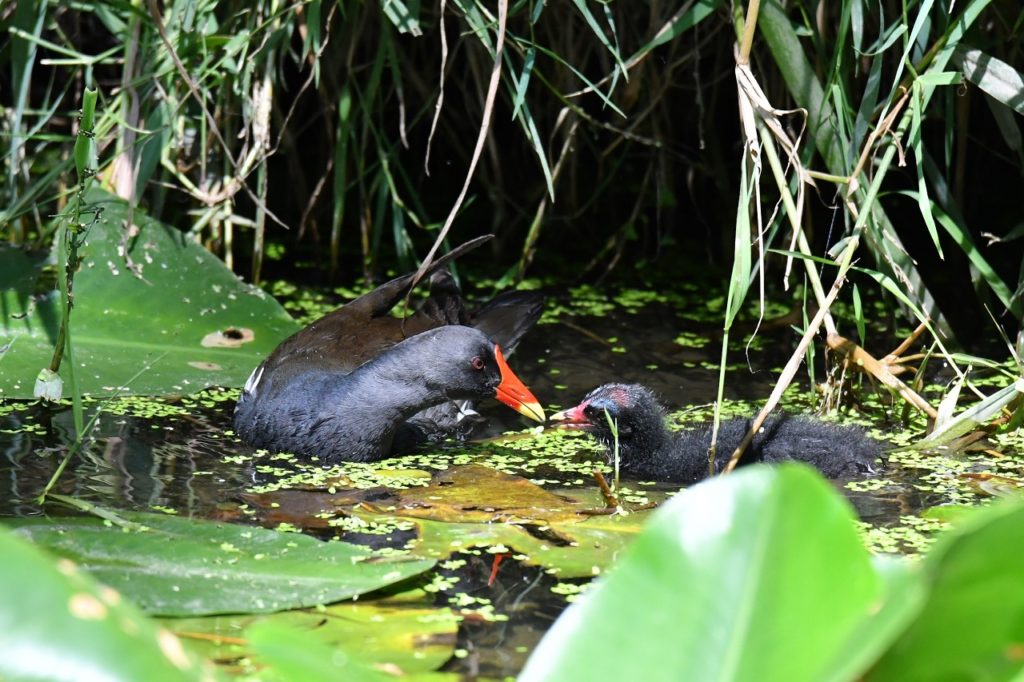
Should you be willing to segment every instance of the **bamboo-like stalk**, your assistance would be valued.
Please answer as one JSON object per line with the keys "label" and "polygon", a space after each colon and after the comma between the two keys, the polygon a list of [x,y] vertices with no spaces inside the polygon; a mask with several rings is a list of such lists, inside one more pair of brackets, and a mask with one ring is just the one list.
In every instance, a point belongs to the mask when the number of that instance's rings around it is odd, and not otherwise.
{"label": "bamboo-like stalk", "polygon": [[[71,313],[74,303],[74,276],[81,262],[79,252],[88,230],[88,224],[83,222],[83,216],[89,212],[85,196],[96,173],[96,158],[94,136],[96,107],[98,90],[88,86],[83,93],[82,107],[74,153],[74,159],[77,177],[77,189],[69,205],[66,217],[62,220],[58,240],[58,272],[62,314],[57,340],[49,366],[42,373],[36,384],[36,396],[57,400],[62,393],[61,382],[57,373],[63,363],[66,369],[73,407],[73,419],[77,438],[81,438],[84,431],[84,416],[81,395],[77,385],[71,325]],[[93,220],[98,219],[98,213],[93,212]]]}

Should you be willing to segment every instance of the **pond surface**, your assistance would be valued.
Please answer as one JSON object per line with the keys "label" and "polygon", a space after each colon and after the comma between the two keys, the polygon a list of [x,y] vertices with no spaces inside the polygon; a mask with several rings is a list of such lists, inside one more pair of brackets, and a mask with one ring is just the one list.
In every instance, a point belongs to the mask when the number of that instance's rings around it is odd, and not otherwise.
{"label": "pond surface", "polygon": [[[174,512],[185,516],[253,522],[399,550],[418,532],[402,522],[368,522],[353,510],[385,508],[406,490],[429,484],[432,475],[476,464],[526,479],[562,499],[602,506],[590,472],[601,458],[595,445],[579,434],[525,432],[526,421],[497,404],[481,406],[489,422],[478,443],[366,465],[350,465],[328,469],[252,450],[236,441],[230,430],[236,390],[213,389],[176,400],[117,399],[103,405],[88,441],[60,477],[53,491],[110,508]],[[579,289],[571,299],[552,301],[543,323],[530,333],[509,362],[548,409],[575,405],[590,388],[611,381],[642,382],[658,392],[679,425],[707,420],[718,382],[718,304],[622,294],[616,297]],[[441,670],[465,677],[515,675],[547,627],[588,580],[559,578],[549,566],[532,564],[513,547],[466,545],[465,551],[454,552],[435,572],[426,598],[462,616],[453,656]],[[931,508],[980,502],[999,489],[987,472],[1020,481],[1024,465],[1006,438],[989,444],[989,451],[956,458],[895,453],[879,479],[836,482],[861,515],[866,543],[877,551],[917,552],[943,524]],[[53,475],[73,439],[70,409],[11,403],[0,408],[0,516],[28,516],[44,513],[34,500]],[[793,342],[787,325],[766,326],[748,347],[744,338],[731,353],[726,385],[727,413],[749,415],[769,392]],[[895,424],[903,405],[887,406],[866,381],[856,393],[861,407],[854,419],[897,447],[921,434],[923,422],[916,418],[907,429]],[[646,511],[678,488],[626,479],[619,496],[639,526]],[[789,389],[783,406],[792,413],[814,410],[806,387]],[[323,508],[348,495],[352,505],[326,523]],[[450,510],[423,523],[459,522]],[[44,512],[58,516],[69,512],[51,504]],[[534,527],[532,542],[547,538]],[[487,477],[470,467],[475,482]],[[498,492],[494,507],[507,506]],[[504,479],[479,485],[510,485]],[[92,402],[88,414],[95,414],[100,402]]]}

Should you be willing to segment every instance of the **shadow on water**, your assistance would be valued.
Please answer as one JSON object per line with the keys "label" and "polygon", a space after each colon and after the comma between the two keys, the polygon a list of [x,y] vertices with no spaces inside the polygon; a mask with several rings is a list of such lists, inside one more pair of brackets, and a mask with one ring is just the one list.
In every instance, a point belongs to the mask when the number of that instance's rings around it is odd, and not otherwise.
{"label": "shadow on water", "polygon": [[[230,433],[235,391],[211,390],[197,396],[162,402],[118,400],[105,407],[88,442],[58,481],[54,491],[113,508],[140,510],[164,509],[202,518],[243,518],[237,512],[246,491],[273,484],[287,468],[262,466]],[[715,327],[684,316],[677,306],[648,304],[631,310],[602,311],[602,315],[566,314],[531,331],[509,363],[546,405],[560,409],[577,403],[590,388],[611,381],[641,382],[656,390],[668,407],[699,406],[671,416],[679,424],[704,420],[716,393],[719,341],[699,331]],[[444,669],[472,676],[503,676],[516,674],[539,638],[567,604],[562,584],[542,568],[527,566],[509,558],[496,566],[494,554],[466,553],[461,567],[437,570],[457,577],[457,586],[437,593],[436,604],[449,605],[456,594],[487,600],[501,618],[480,618],[466,611],[458,635],[458,654]],[[913,457],[891,463],[882,479],[835,483],[854,505],[863,521],[868,545],[883,551],[917,551],[926,545],[936,523],[920,519],[922,510],[939,505],[977,502],[978,494],[957,477],[965,469],[986,469],[988,465],[978,460],[922,463]],[[10,403],[0,413],[0,515],[25,516],[43,513],[33,500],[49,481],[72,440],[71,410]],[[764,333],[749,351],[741,345],[731,354],[726,396],[731,401],[760,400],[769,393],[777,373],[769,368],[788,358],[791,334]],[[594,488],[591,478],[542,465],[523,474],[553,488]],[[526,426],[516,414],[495,404],[481,407],[489,422],[483,439]],[[662,496],[675,490],[674,486],[648,486],[649,491]],[[787,401],[790,411],[809,409],[805,401]],[[583,469],[595,455],[593,449],[580,455]],[[330,531],[345,539],[359,540],[358,534]],[[752,413],[756,405],[740,403],[735,409]],[[751,371],[746,358],[756,358],[761,368]]]}

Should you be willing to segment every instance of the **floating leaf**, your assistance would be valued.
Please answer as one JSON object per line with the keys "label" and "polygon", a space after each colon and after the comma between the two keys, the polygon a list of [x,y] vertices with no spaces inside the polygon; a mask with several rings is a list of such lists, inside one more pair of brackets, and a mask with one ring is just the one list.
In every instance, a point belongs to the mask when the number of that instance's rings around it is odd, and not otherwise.
{"label": "floating leaf", "polygon": [[[416,529],[417,537],[408,547],[410,555],[438,560],[468,548],[505,546],[524,556],[525,565],[543,566],[561,578],[591,577],[600,573],[615,560],[640,531],[646,510],[624,515],[593,515],[600,503],[598,496],[584,501],[550,493],[527,480],[478,465],[458,466],[436,474],[430,486],[405,489],[374,488],[365,490],[347,490],[331,493],[291,490],[244,497],[265,524],[289,523],[301,528],[325,528],[334,525],[334,515],[351,515],[369,524],[385,527],[399,521]],[[387,508],[388,515],[376,511]]]}
{"label": "floating leaf", "polygon": [[256,624],[249,632],[250,642],[263,660],[270,663],[275,678],[287,682],[306,682],[312,680],[335,680],[354,679],[363,682],[388,682],[396,679],[393,675],[370,665],[351,652],[351,643],[347,646],[331,645],[309,638],[308,632],[280,623],[267,621]]}
{"label": "floating leaf", "polygon": [[395,513],[404,516],[413,516],[445,521],[473,521],[488,522],[500,520],[525,519],[537,521],[579,520],[580,505],[551,493],[521,477],[506,474],[482,465],[467,465],[452,468],[435,476],[431,485],[396,491],[398,498]]}
{"label": "floating leaf", "polygon": [[262,613],[329,603],[357,596],[395,583],[430,569],[435,562],[427,560],[382,561],[373,558],[370,549],[344,542],[323,542],[301,534],[277,532],[260,528],[179,518],[156,514],[121,513],[127,521],[145,526],[145,530],[129,530],[92,518],[68,518],[57,520],[28,519],[18,522],[17,533],[63,557],[73,559],[101,581],[121,591],[149,613],[159,615],[192,615],[226,613]]}
{"label": "floating leaf", "polygon": [[[529,566],[542,566],[561,579],[592,577],[601,573],[613,563],[640,532],[645,514],[639,513],[626,516],[602,516],[580,523],[540,526],[509,523],[453,523],[422,519],[409,519],[416,529],[418,539],[410,544],[409,551],[414,556],[442,559],[455,552],[477,547],[505,547],[524,557],[521,562]],[[390,517],[359,516],[365,520],[384,522]]]}
{"label": "floating leaf", "polygon": [[168,631],[159,628],[113,590],[100,585],[69,561],[53,559],[0,526],[0,580],[4,586],[4,597],[0,601],[0,627],[4,633],[0,640],[0,680],[56,680],[85,679],[162,681],[167,680],[211,680],[211,670],[183,649],[180,641]]}
{"label": "floating leaf", "polygon": [[[300,634],[304,641],[301,647],[308,653],[311,646],[325,646],[348,653],[339,659],[356,659],[365,666],[377,665],[406,674],[418,674],[436,670],[450,658],[456,643],[456,635],[460,618],[449,609],[429,606],[423,601],[429,597],[421,589],[384,599],[355,601],[332,605],[324,609],[292,611],[261,615],[233,615],[196,618],[168,619],[163,623],[181,638],[191,650],[213,660],[248,660],[254,658],[254,648],[266,653],[268,647],[262,643],[269,631],[279,629]],[[273,660],[276,669],[282,667],[278,661]],[[332,677],[339,678],[336,670]]]}
{"label": "floating leaf", "polygon": [[[125,391],[124,384],[145,368],[126,390],[135,394],[191,393],[213,385],[241,386],[253,368],[284,338],[299,328],[275,300],[256,288],[244,284],[213,255],[178,230],[147,217],[141,210],[130,211],[126,203],[100,190],[92,190],[86,199],[90,208],[102,209],[101,219],[91,227],[80,253],[85,259],[74,280],[74,306],[71,321],[75,344],[76,380],[82,392],[100,396]],[[60,316],[60,301],[44,259],[11,247],[0,246],[0,286],[0,310],[0,347],[12,344],[3,358],[4,370],[0,375],[0,398],[33,398],[33,385],[40,369],[50,364]]]}

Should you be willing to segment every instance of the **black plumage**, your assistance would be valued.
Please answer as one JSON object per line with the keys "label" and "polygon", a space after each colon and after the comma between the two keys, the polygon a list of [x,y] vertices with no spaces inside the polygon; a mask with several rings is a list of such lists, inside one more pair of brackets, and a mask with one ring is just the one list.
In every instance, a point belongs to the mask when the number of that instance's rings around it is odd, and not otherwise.
{"label": "black plumage", "polygon": [[[712,435],[712,424],[676,432],[671,431],[665,424],[665,411],[652,391],[639,384],[606,384],[590,392],[579,405],[554,415],[550,418],[571,428],[583,429],[600,441],[611,455],[615,440],[610,417],[617,431],[621,471],[634,478],[693,484],[708,475],[707,455]],[[882,445],[859,428],[834,424],[807,417],[783,415],[769,418],[755,437],[740,461],[740,465],[756,462],[802,461],[814,466],[829,478],[857,476],[873,472],[883,452]],[[746,433],[752,420],[740,418],[722,421],[717,442],[716,471],[720,471]]]}
{"label": "black plumage", "polygon": [[503,293],[477,311],[470,314],[451,275],[441,267],[486,239],[480,238],[463,245],[435,261],[428,272],[432,293],[414,314],[400,320],[389,313],[407,294],[415,281],[412,273],[392,280],[323,317],[286,339],[252,372],[235,409],[235,430],[244,441],[257,447],[289,452],[326,461],[370,461],[410,449],[422,441],[468,433],[477,416],[472,403],[492,396],[532,419],[544,420],[540,404],[507,365],[503,351],[510,352],[541,315],[542,298],[528,291]]}

